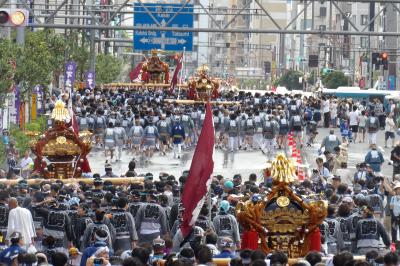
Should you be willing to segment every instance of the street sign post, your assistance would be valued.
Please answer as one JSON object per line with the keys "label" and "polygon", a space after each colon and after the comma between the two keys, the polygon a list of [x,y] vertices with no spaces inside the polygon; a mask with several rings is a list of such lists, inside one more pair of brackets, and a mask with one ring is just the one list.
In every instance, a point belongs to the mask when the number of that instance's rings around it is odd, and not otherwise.
{"label": "street sign post", "polygon": [[[134,3],[134,26],[145,27],[158,27],[156,26],[167,27],[193,28],[193,5],[187,4],[184,8],[182,4],[175,4],[147,3],[143,4],[139,3]],[[144,30],[135,30],[134,35],[133,42],[135,50],[145,50],[158,49],[174,51],[181,51],[185,48],[188,51],[192,51],[193,45],[193,32],[184,32]]]}

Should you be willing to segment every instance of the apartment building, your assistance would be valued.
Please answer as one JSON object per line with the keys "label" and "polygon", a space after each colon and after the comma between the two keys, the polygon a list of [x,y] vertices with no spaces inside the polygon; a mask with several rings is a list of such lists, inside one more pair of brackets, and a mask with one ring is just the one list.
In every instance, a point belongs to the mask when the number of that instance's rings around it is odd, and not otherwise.
{"label": "apartment building", "polygon": [[[236,75],[236,67],[246,66],[246,62],[249,40],[249,34],[239,33],[217,33],[210,33],[208,40],[209,49],[208,60],[210,66],[211,72],[215,75],[223,77],[229,75]],[[243,11],[240,15],[233,19],[236,13],[245,6],[248,6],[250,0],[210,0],[209,3],[210,13],[214,19],[209,19],[209,28],[216,28],[218,27],[223,28],[229,26],[229,28],[244,29],[249,28],[250,24],[250,11],[248,10]]]}
{"label": "apartment building", "polygon": [[[249,66],[255,70],[251,73],[249,73],[249,77],[260,78],[271,78],[272,73],[279,73],[279,71],[285,68],[286,53],[285,50],[285,36],[281,34],[260,34],[252,33],[249,38],[248,63]],[[284,28],[288,22],[288,6],[287,2],[278,0],[259,0],[261,7],[256,3],[254,1],[251,6],[252,13],[251,17],[250,28],[255,29],[278,29],[274,23],[265,13],[263,9],[267,10],[269,14],[279,26],[280,28]]]}

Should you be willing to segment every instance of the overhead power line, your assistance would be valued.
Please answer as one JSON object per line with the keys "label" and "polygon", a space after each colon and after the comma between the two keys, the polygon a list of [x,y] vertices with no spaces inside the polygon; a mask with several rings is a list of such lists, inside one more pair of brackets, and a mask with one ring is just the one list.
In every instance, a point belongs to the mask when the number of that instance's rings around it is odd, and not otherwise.
{"label": "overhead power line", "polygon": [[295,34],[318,35],[338,35],[361,36],[400,36],[400,32],[367,32],[335,31],[304,30],[264,29],[250,29],[236,28],[232,29],[204,28],[194,28],[172,27],[153,27],[131,26],[123,26],[93,25],[59,24],[30,24],[29,27],[42,28],[69,29],[80,29],[109,30],[142,31],[161,31],[188,32],[223,33],[243,33],[266,34]]}

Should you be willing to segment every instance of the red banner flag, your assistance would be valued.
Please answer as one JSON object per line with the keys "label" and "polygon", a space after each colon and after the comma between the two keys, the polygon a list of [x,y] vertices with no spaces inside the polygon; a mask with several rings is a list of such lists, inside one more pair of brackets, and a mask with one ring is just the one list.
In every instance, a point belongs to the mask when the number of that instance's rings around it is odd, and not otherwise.
{"label": "red banner flag", "polygon": [[78,137],[79,135],[79,125],[77,121],[76,115],[75,114],[73,110],[72,112],[71,121],[71,125],[74,132]]}
{"label": "red banner flag", "polygon": [[132,82],[138,79],[141,80],[139,79],[139,75],[140,75],[143,63],[143,61],[141,62],[132,70],[131,70],[129,74],[131,82]]}
{"label": "red banner flag", "polygon": [[178,56],[176,60],[178,62],[174,72],[173,76],[171,80],[171,90],[173,91],[178,83],[178,76],[180,71],[181,71],[183,63],[183,52],[182,54]]}
{"label": "red banner flag", "polygon": [[184,210],[182,223],[180,227],[183,237],[185,237],[189,234],[197,219],[204,202],[211,183],[211,176],[213,172],[214,164],[213,158],[214,146],[214,130],[211,106],[209,102],[206,103],[206,113],[203,126],[200,135],[193,157],[189,173],[183,190],[182,199]]}

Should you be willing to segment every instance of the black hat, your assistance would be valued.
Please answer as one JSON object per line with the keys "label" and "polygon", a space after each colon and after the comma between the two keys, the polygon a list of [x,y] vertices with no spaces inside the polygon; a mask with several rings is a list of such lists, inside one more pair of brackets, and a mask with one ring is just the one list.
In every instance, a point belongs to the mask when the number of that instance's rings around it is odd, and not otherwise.
{"label": "black hat", "polygon": [[133,183],[130,185],[130,189],[133,190],[143,190],[144,188],[143,184],[139,183]]}
{"label": "black hat", "polygon": [[104,184],[104,181],[100,178],[96,178],[95,180],[94,178],[93,184],[96,186],[100,186]]}
{"label": "black hat", "polygon": [[9,196],[8,192],[7,192],[3,190],[4,191],[0,191],[0,200],[4,200],[3,201],[7,200]]}
{"label": "black hat", "polygon": [[136,190],[131,190],[130,193],[131,196],[138,198],[140,197],[140,191]]}
{"label": "black hat", "polygon": [[146,173],[144,177],[144,180],[153,180],[153,174],[151,173]]}
{"label": "black hat", "polygon": [[105,180],[107,181],[104,181],[103,185],[106,186],[113,186],[112,182],[109,180]]}
{"label": "black hat", "polygon": [[107,171],[108,170],[112,170],[112,165],[111,164],[107,162],[105,165],[105,170]]}
{"label": "black hat", "polygon": [[37,184],[34,184],[30,185],[30,190],[35,191],[39,191],[40,190],[40,186]]}
{"label": "black hat", "polygon": [[28,188],[28,184],[26,183],[20,183],[19,185],[18,183],[18,188],[21,189],[27,189]]}

